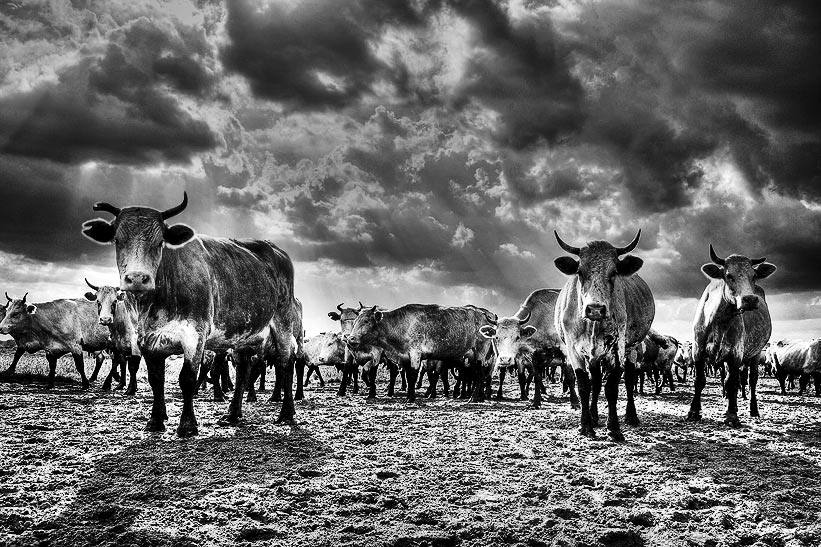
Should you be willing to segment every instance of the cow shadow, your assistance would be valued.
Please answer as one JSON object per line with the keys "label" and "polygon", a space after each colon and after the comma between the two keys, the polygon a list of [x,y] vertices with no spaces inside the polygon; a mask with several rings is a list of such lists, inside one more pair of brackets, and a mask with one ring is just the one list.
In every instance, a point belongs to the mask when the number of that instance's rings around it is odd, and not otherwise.
{"label": "cow shadow", "polygon": [[[304,469],[315,470],[330,456],[332,450],[301,428],[295,426],[288,429],[268,429],[257,427],[246,427],[229,430],[234,435],[178,440],[169,434],[147,438],[118,452],[104,456],[97,461],[91,473],[78,488],[75,499],[56,517],[36,524],[19,538],[19,545],[46,544],[54,546],[95,545],[122,545],[191,547],[204,543],[196,530],[203,525],[224,523],[230,518],[254,516],[251,503],[241,495],[249,491],[276,494],[276,489],[293,481],[300,481]],[[161,528],[150,524],[152,517],[156,523],[158,515],[164,524]]]}

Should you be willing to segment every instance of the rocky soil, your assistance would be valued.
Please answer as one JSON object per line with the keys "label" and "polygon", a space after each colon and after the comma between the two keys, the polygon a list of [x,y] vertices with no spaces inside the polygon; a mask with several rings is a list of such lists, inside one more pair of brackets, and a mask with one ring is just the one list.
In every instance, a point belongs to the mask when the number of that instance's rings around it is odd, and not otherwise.
{"label": "rocky soil", "polygon": [[[144,377],[135,398],[100,391],[101,378],[88,392],[65,380],[48,392],[44,386],[45,359],[25,356],[17,376],[0,384],[0,545],[249,545],[437,547],[487,545],[536,546],[711,546],[821,546],[821,398],[778,395],[774,379],[763,379],[760,388],[761,419],[744,419],[744,427],[733,431],[721,423],[724,407],[717,381],[709,380],[701,424],[683,423],[693,386],[637,399],[641,427],[624,427],[627,443],[619,445],[603,440],[582,439],[577,432],[577,417],[556,385],[550,385],[544,407],[536,412],[514,398],[517,387],[509,381],[508,400],[474,404],[442,398],[413,404],[384,397],[384,382],[375,402],[358,395],[336,398],[334,386],[306,389],[306,400],[297,403],[297,427],[273,425],[279,406],[261,395],[260,402],[246,405],[243,427],[219,427],[215,423],[228,407],[203,393],[195,404],[201,435],[182,441],[173,436],[181,405],[174,370],[167,371],[169,430],[160,436],[142,431],[150,410],[151,394]],[[60,371],[65,378],[77,377],[65,358]],[[0,365],[5,370],[11,354],[2,354]]]}

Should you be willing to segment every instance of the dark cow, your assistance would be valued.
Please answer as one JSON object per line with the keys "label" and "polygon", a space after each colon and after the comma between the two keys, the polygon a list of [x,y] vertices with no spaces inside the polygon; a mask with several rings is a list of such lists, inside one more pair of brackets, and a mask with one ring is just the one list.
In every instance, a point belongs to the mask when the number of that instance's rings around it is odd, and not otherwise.
{"label": "dark cow", "polygon": [[83,351],[93,352],[108,348],[111,344],[108,330],[99,324],[95,307],[88,301],[81,299],[64,299],[35,304],[26,304],[26,294],[22,299],[14,300],[9,299],[4,318],[0,322],[0,334],[9,334],[16,338],[36,340],[37,344],[45,351],[49,366],[48,387],[53,388],[57,361],[63,355],[71,353],[77,370],[81,377],[83,390],[89,387],[84,368]]}
{"label": "dark cow", "polygon": [[694,321],[694,345],[695,391],[687,421],[697,421],[701,419],[701,394],[706,383],[705,368],[707,363],[726,363],[728,367],[726,389],[728,404],[725,423],[733,427],[740,426],[737,410],[737,395],[740,371],[744,365],[749,369],[750,405],[750,416],[755,417],[759,416],[756,394],[759,355],[771,336],[771,320],[763,289],[756,284],[757,280],[769,277],[776,269],[774,265],[766,262],[764,258],[752,259],[734,254],[724,259],[720,258],[710,244],[709,249],[712,262],[702,266],[701,270],[710,280],[700,299]]}
{"label": "dark cow", "polygon": [[643,385],[643,378],[652,379],[656,394],[660,394],[665,384],[669,384],[670,390],[674,392],[675,388],[673,377],[673,363],[679,347],[679,343],[674,337],[661,334],[651,329],[643,342],[643,353],[641,363],[641,380]]}
{"label": "dark cow", "polygon": [[[33,354],[43,349],[38,339],[28,332],[19,332],[21,333],[11,335],[16,345],[15,353],[13,357],[12,362],[7,370],[3,374],[9,376],[14,375],[18,363],[23,354],[27,352]],[[0,305],[0,321],[2,321],[12,300],[6,292],[7,301],[6,305]]]}
{"label": "dark cow", "polygon": [[[300,400],[304,399],[303,382],[306,360],[304,349],[303,308],[301,301],[294,296],[291,309],[292,341],[295,360],[294,364],[296,372],[296,391],[293,400]],[[266,367],[273,367],[275,371],[275,385],[269,401],[278,402],[282,401],[283,385],[283,376],[277,372],[282,368],[276,365],[271,356],[264,361],[260,361],[260,368],[256,371],[252,370],[248,401],[256,400],[251,389],[258,374],[263,379],[259,390],[264,390],[264,372]],[[293,381],[293,372],[290,379]]]}
{"label": "dark cow", "polygon": [[[383,348],[408,364],[406,368],[408,396],[409,402],[416,399],[415,384],[423,359],[460,359],[471,351],[478,349],[476,367],[485,374],[485,358],[491,351],[491,342],[480,335],[479,328],[489,322],[496,323],[497,317],[491,312],[474,306],[446,307],[435,305],[409,304],[392,310],[382,311],[375,306],[362,309],[357,316],[347,340],[352,349],[358,349],[363,345],[371,345]],[[483,381],[475,382],[473,401],[484,400]]]}
{"label": "dark cow", "polygon": [[821,395],[821,340],[815,340],[808,342],[795,342],[787,344],[775,345],[769,348],[770,359],[773,363],[776,376],[779,382],[782,394],[786,394],[785,383],[788,376],[796,374],[799,378],[799,395],[803,395],[810,378],[813,378],[816,395]]}
{"label": "dark cow", "polygon": [[251,354],[273,356],[285,379],[285,396],[277,422],[293,423],[294,409],[291,382],[293,363],[292,305],[294,293],[294,269],[289,256],[270,241],[242,240],[195,235],[191,228],[183,224],[169,225],[165,221],[181,212],[187,207],[187,193],[181,204],[164,212],[147,207],[118,208],[108,203],[96,203],[93,210],[114,214],[114,220],[95,219],[85,222],[83,234],[99,243],[114,243],[121,288],[133,295],[126,301],[134,305],[139,348],[145,360],[154,398],[147,431],[164,431],[167,418],[165,403],[165,357],[182,353],[184,358],[179,380],[184,402],[177,434],[184,437],[198,433],[193,404],[198,369],[205,349],[217,351],[234,348],[237,371],[237,383],[228,412],[221,423],[237,423],[242,417],[242,402]]}
{"label": "dark cow", "polygon": [[606,375],[605,393],[608,403],[607,432],[613,441],[624,441],[617,416],[617,403],[620,378],[624,371],[627,394],[627,407],[625,421],[630,424],[639,424],[632,395],[636,379],[635,364],[627,357],[626,348],[641,341],[648,333],[655,314],[655,306],[651,291],[642,278],[635,273],[644,265],[640,258],[630,255],[619,258],[635,249],[641,234],[640,229],[633,241],[625,247],[617,248],[604,241],[593,241],[581,248],[568,245],[554,232],[561,249],[579,258],[561,257],[555,260],[556,267],[569,278],[557,300],[555,318],[556,328],[565,347],[567,357],[575,372],[581,404],[581,434],[594,438],[594,429],[598,424],[598,398],[603,378],[603,368]]}
{"label": "dark cow", "polygon": [[85,299],[96,303],[98,313],[99,323],[110,331],[112,347],[112,366],[119,366],[122,372],[121,384],[125,383],[124,372],[126,364],[129,371],[129,382],[125,395],[135,395],[137,382],[136,378],[141,358],[137,343],[137,334],[134,323],[135,318],[132,314],[133,307],[127,306],[125,299],[127,294],[113,286],[94,286],[86,278],[86,282],[93,292],[85,292]]}
{"label": "dark cow", "polygon": [[[535,382],[533,408],[540,408],[542,397],[542,374],[553,360],[561,354],[561,341],[555,326],[555,308],[560,289],[545,289],[535,290],[528,296],[513,316],[500,318],[496,325],[483,325],[480,330],[482,335],[494,341],[496,354],[496,366],[501,367],[516,365],[520,391],[520,400],[528,400],[526,368],[529,368]],[[579,404],[575,388],[570,384],[570,398],[572,408],[577,409]],[[498,397],[501,399],[504,368],[500,369],[500,383]],[[574,382],[572,368],[565,376],[567,382]],[[516,359],[520,353],[531,353],[530,359]]]}

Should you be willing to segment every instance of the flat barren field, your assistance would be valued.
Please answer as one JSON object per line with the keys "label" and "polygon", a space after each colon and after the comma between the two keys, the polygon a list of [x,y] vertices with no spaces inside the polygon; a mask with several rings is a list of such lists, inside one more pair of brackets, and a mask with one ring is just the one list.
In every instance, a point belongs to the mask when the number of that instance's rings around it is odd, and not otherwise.
{"label": "flat barren field", "polygon": [[[637,398],[640,427],[623,426],[627,442],[618,446],[602,438],[594,441],[578,436],[576,415],[556,384],[549,385],[546,404],[536,412],[514,398],[516,386],[509,381],[508,400],[474,404],[442,398],[408,405],[403,395],[389,400],[381,383],[377,400],[367,401],[362,394],[337,398],[334,385],[306,388],[306,400],[297,403],[297,427],[274,425],[279,405],[262,395],[258,403],[246,404],[243,427],[219,427],[215,423],[228,407],[202,392],[195,404],[201,434],[185,441],[173,436],[181,405],[173,363],[167,374],[168,431],[160,436],[142,431],[150,411],[151,393],[142,376],[136,398],[100,391],[101,379],[86,392],[73,382],[59,381],[51,392],[44,388],[45,358],[25,356],[14,379],[3,378],[0,391],[0,545],[96,545],[143,546],[250,545],[439,547],[484,545],[537,546],[748,546],[821,546],[821,398],[779,395],[771,377],[760,382],[761,419],[750,420],[744,407],[742,429],[730,430],[722,422],[724,407],[718,382],[708,380],[702,423],[684,424],[692,388],[689,383],[670,393]],[[72,365],[63,359],[57,375],[76,380]],[[4,352],[0,365],[5,370],[12,356]]]}

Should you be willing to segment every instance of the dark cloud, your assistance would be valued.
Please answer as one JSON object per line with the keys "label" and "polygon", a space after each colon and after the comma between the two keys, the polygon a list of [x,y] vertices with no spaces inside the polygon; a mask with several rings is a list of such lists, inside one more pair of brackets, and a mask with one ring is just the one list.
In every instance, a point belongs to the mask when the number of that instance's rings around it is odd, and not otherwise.
{"label": "dark cloud", "polygon": [[184,29],[172,37],[170,32],[141,17],[113,34],[104,56],[98,59],[90,57],[63,71],[56,83],[41,84],[32,91],[12,94],[0,99],[0,153],[46,159],[66,163],[78,163],[91,160],[128,164],[145,164],[161,162],[187,162],[193,154],[214,148],[217,140],[207,123],[194,118],[165,87],[169,86],[184,93],[201,97],[213,84],[213,79],[196,59],[206,53],[205,42],[197,32]]}

